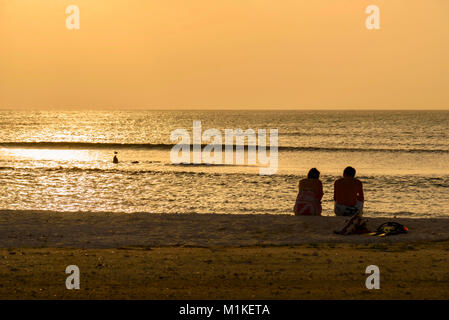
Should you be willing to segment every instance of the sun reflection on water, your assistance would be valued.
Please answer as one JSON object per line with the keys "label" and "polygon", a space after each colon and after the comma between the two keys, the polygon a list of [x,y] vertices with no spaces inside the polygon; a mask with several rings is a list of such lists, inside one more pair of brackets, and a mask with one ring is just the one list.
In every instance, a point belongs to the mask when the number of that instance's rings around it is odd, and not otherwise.
{"label": "sun reflection on water", "polygon": [[98,153],[87,150],[80,150],[58,149],[33,149],[21,148],[13,149],[1,148],[0,153],[6,158],[10,158],[16,160],[44,160],[70,162],[77,161],[93,161],[98,159]]}

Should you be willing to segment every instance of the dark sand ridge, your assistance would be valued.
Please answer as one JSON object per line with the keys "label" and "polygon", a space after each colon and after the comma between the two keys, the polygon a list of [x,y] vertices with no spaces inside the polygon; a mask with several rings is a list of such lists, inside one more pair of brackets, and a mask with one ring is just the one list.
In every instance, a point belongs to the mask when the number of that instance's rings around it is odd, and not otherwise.
{"label": "dark sand ridge", "polygon": [[341,226],[345,222],[345,217],[302,217],[290,215],[243,215],[221,214],[184,214],[112,213],[27,211],[0,211],[0,248],[34,247],[110,248],[129,246],[150,246],[154,247],[169,246],[183,246],[202,247],[221,246],[232,247],[265,245],[263,246],[295,245],[309,243],[363,243],[392,242],[444,241],[449,239],[449,218],[394,219],[390,218],[368,218],[368,228],[373,230],[384,221],[397,221],[409,227],[409,234],[391,236],[385,238],[356,235],[344,236],[333,234],[333,230]]}

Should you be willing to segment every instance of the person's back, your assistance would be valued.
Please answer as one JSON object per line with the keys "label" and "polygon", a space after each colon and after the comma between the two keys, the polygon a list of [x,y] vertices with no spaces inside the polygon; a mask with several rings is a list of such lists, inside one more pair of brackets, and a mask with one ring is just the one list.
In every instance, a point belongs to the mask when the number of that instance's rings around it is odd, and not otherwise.
{"label": "person's back", "polygon": [[323,195],[323,191],[322,182],[318,179],[311,179],[307,178],[305,179],[300,180],[299,185],[299,192],[303,194],[308,194],[312,195],[314,200],[319,200],[320,202]]}
{"label": "person's back", "polygon": [[362,182],[356,178],[352,177],[343,177],[335,181],[334,186],[334,199],[337,203],[348,206],[355,206],[357,203],[357,201],[364,201],[363,190]]}
{"label": "person's back", "polygon": [[336,215],[350,216],[356,213],[361,213],[363,208],[364,198],[363,187],[362,183],[359,179],[355,178],[355,169],[351,167],[347,167],[344,171],[343,177],[335,181],[334,186],[334,193],[335,209],[334,211]]}
{"label": "person's back", "polygon": [[321,200],[323,196],[323,188],[322,183],[319,179],[319,171],[314,168],[309,171],[308,178],[300,180],[299,185],[299,189],[295,205],[294,210],[295,215],[321,215],[322,208],[321,207]]}

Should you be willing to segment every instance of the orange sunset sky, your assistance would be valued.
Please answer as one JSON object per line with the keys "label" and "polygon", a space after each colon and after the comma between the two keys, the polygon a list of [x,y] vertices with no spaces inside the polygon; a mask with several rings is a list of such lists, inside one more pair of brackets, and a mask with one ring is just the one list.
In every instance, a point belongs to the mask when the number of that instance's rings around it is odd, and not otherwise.
{"label": "orange sunset sky", "polygon": [[[364,108],[449,109],[449,0],[443,0],[152,0],[0,0],[0,109],[70,108],[128,109],[208,108],[270,108],[274,109],[315,108]],[[365,8],[371,4],[380,6],[381,30],[365,29]],[[67,30],[65,9],[70,3],[80,7],[80,30]]]}

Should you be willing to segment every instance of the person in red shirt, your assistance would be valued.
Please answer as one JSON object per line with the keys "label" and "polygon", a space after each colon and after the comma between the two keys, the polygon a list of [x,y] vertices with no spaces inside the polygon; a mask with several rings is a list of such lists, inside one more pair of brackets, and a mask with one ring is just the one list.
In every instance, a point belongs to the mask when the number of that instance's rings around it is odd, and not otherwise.
{"label": "person in red shirt", "polygon": [[322,183],[319,179],[320,173],[316,168],[312,168],[308,173],[307,178],[300,180],[299,185],[299,190],[294,208],[295,215],[303,215],[320,216],[322,211],[321,202],[323,195],[323,188]]}
{"label": "person in red shirt", "polygon": [[351,216],[355,214],[361,214],[363,209],[364,199],[363,187],[362,183],[359,179],[355,178],[356,170],[350,166],[345,168],[343,173],[343,177],[335,181],[334,186],[334,198],[335,204],[334,211],[337,216]]}

